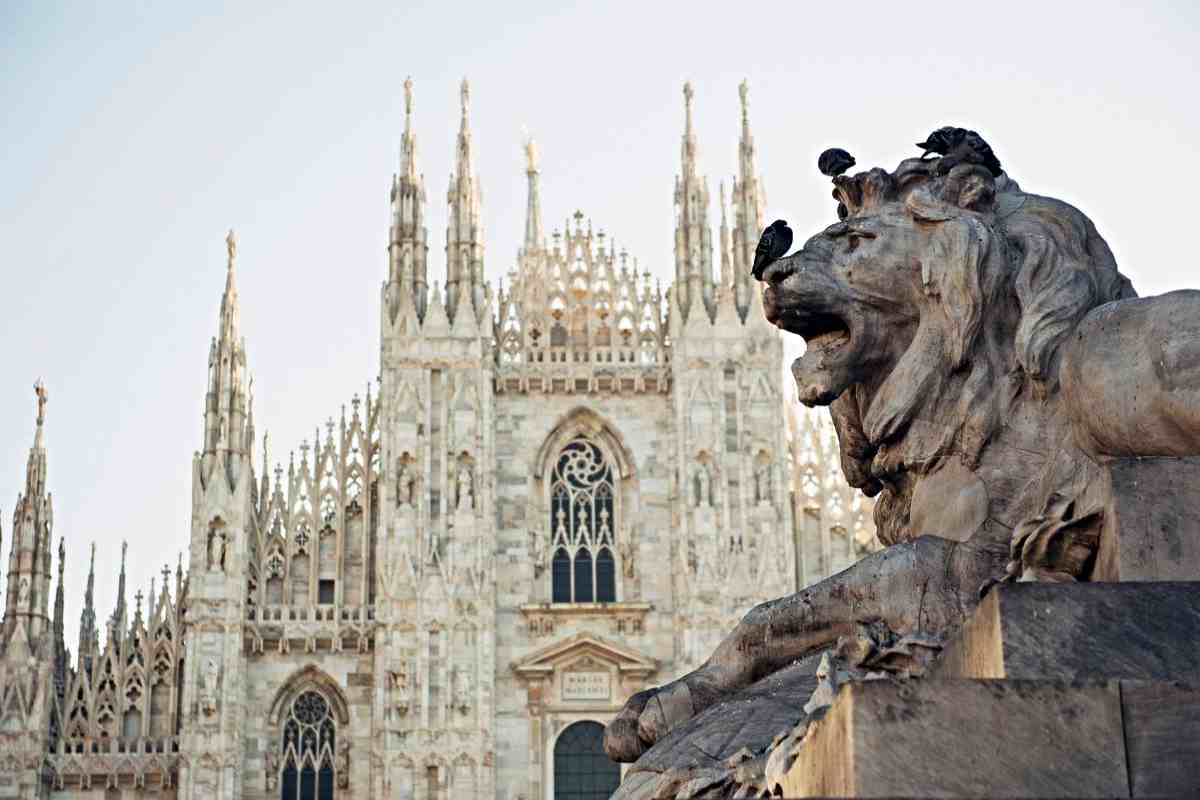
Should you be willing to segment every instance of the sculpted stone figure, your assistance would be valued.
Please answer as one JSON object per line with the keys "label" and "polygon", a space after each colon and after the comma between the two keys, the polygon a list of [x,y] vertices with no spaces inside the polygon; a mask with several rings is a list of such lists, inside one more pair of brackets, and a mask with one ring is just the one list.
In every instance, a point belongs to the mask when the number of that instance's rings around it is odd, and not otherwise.
{"label": "sculpted stone figure", "polygon": [[[1124,457],[1200,455],[1200,292],[1182,291],[1139,300],[1091,220],[1065,202],[1022,191],[978,134],[942,129],[921,145],[943,157],[907,159],[892,171],[877,169],[832,178],[842,220],[811,237],[798,252],[762,265],[763,305],[768,321],[806,340],[807,351],[792,367],[800,400],[810,406],[829,406],[838,434],[843,471],[851,485],[876,498],[875,521],[884,548],[836,576],[752,610],[697,670],[661,687],[635,694],[606,730],[605,749],[617,761],[634,761],[659,741],[664,744],[631,770],[664,768],[689,734],[688,721],[728,697],[769,682],[797,660],[823,652],[864,623],[882,625],[898,636],[921,633],[945,638],[976,607],[981,586],[1005,574],[1008,561],[1034,551],[1030,573],[1086,580],[1096,562],[1092,520],[1103,504],[1105,464]],[[1048,563],[1052,538],[1062,541],[1063,563]],[[711,714],[703,724],[723,724]]]}
{"label": "sculpted stone figure", "polygon": [[217,710],[217,700],[219,667],[213,658],[205,662],[200,678],[200,710],[206,716],[213,716]]}
{"label": "sculpted stone figure", "polygon": [[459,467],[457,474],[457,485],[456,489],[457,497],[457,510],[462,511],[469,510],[474,507],[474,493],[471,470],[467,465],[464,464]]}

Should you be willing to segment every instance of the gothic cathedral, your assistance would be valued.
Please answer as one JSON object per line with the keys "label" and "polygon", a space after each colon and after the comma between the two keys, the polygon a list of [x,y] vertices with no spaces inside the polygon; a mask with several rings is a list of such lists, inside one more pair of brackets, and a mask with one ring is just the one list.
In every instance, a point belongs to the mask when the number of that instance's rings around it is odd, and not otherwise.
{"label": "gothic cathedral", "polygon": [[58,586],[51,610],[53,527],[44,436],[48,391],[38,383],[36,434],[13,520],[0,647],[0,798],[131,798],[319,800],[362,798],[577,800],[608,797],[621,775],[599,747],[603,727],[632,693],[696,667],[751,605],[802,587],[848,565],[871,546],[870,510],[840,481],[832,431],[823,418],[794,412],[783,385],[781,337],[765,320],[750,268],[764,214],[745,84],[741,86],[741,131],[730,221],[722,184],[719,235],[714,249],[707,182],[698,173],[690,85],[685,87],[685,128],[675,189],[675,274],[665,292],[581,212],[548,237],[543,229],[537,152],[527,141],[527,213],[524,239],[513,268],[495,293],[485,279],[480,185],[473,170],[468,87],[464,81],[455,171],[450,180],[444,280],[429,280],[424,179],[418,170],[408,81],[399,173],[392,178],[389,262],[380,297],[382,335],[378,382],[296,449],[285,467],[254,462],[255,428],[236,282],[236,240],[229,236],[227,277],[208,363],[203,439],[193,461],[193,501],[187,561],[127,606],[123,561],[116,605],[100,636],[90,573],[75,656],[64,648],[63,539],[58,544]]}

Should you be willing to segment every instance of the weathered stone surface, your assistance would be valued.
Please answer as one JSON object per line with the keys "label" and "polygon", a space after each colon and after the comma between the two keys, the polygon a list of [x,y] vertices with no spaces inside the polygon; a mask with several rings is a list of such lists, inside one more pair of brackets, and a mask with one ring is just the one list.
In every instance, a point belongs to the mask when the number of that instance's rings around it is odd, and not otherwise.
{"label": "weathered stone surface", "polygon": [[990,592],[956,638],[948,646],[933,671],[937,677],[952,678],[1200,680],[1200,583],[1122,583],[1037,584],[1023,583],[1000,585]]}
{"label": "weathered stone surface", "polygon": [[1120,687],[1126,751],[1129,769],[1129,783],[1133,797],[1200,797],[1200,690],[1197,686],[1177,683],[1122,681]]}
{"label": "weathered stone surface", "polygon": [[1105,511],[1105,529],[1093,574],[1093,580],[1110,581],[1145,581],[1200,580],[1200,495],[1195,488],[1200,485],[1200,458],[1129,458],[1115,461],[1107,466],[1108,490]]}
{"label": "weathered stone surface", "polygon": [[1117,684],[1074,684],[1066,682],[922,680],[905,682],[873,681],[845,686],[827,715],[813,723],[783,787],[783,797],[897,797],[1113,798],[1129,796],[1122,735],[1120,695]]}
{"label": "weathered stone surface", "polygon": [[805,716],[803,708],[817,683],[811,660],[777,672],[724,702],[708,709],[672,731],[652,748],[628,772],[613,800],[652,797],[670,783],[681,788],[687,783],[715,771],[731,777],[734,769],[727,764],[728,759],[744,747],[755,753],[763,751],[777,734],[789,730]]}

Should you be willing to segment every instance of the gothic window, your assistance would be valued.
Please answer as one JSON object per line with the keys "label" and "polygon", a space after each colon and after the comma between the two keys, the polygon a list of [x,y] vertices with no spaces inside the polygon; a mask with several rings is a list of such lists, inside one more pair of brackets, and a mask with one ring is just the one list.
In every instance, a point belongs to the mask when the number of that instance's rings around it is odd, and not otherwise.
{"label": "gothic window", "polygon": [[281,800],[332,800],[334,796],[334,762],[336,725],[330,705],[320,693],[309,689],[295,698],[284,724],[282,741]]}
{"label": "gothic window", "polygon": [[613,469],[598,446],[585,438],[577,438],[564,447],[553,470],[550,488],[552,545],[554,554],[551,567],[552,602],[614,602],[616,598],[616,572],[613,558],[615,515]]}
{"label": "gothic window", "polygon": [[559,737],[554,748],[554,800],[607,800],[618,788],[621,776],[619,765],[608,758],[603,749],[603,726],[593,721],[582,721],[570,725]]}

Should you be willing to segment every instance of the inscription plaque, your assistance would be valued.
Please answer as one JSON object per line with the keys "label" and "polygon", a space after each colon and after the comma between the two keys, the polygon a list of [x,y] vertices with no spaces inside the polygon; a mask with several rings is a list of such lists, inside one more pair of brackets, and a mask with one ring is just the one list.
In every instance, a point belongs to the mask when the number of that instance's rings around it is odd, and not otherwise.
{"label": "inscription plaque", "polygon": [[563,674],[561,694],[563,700],[609,700],[611,696],[611,675],[607,672],[569,672]]}

